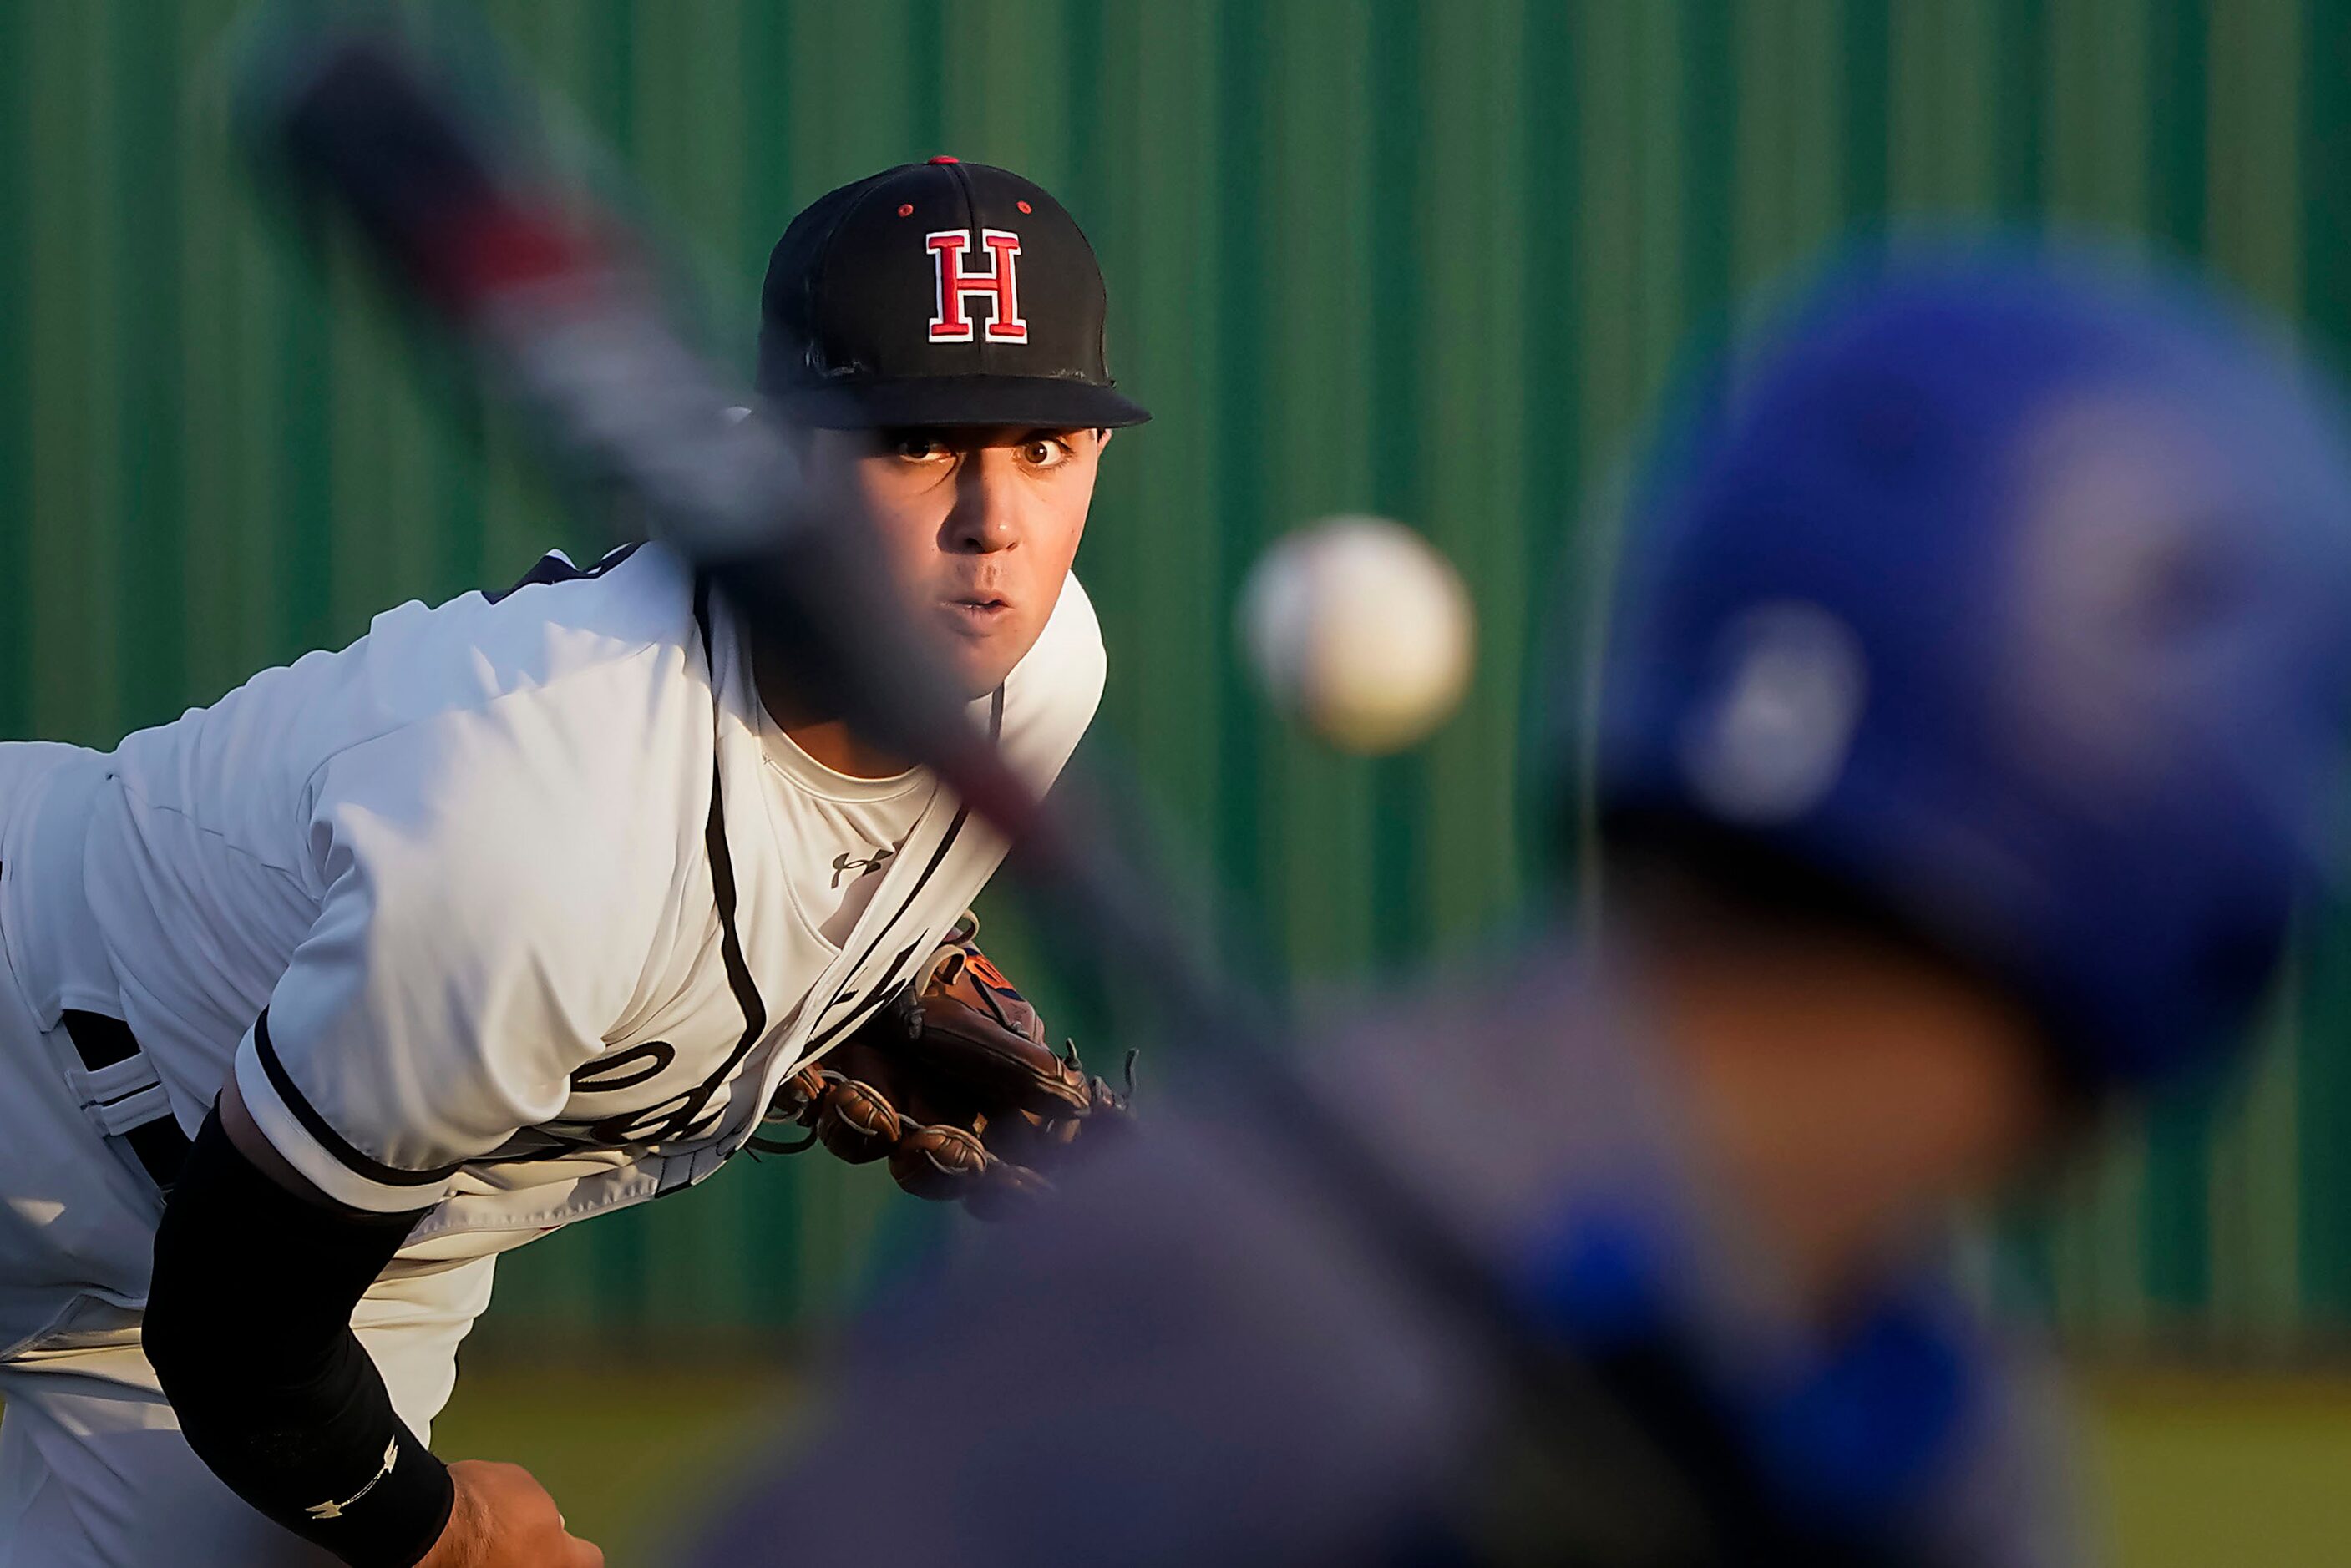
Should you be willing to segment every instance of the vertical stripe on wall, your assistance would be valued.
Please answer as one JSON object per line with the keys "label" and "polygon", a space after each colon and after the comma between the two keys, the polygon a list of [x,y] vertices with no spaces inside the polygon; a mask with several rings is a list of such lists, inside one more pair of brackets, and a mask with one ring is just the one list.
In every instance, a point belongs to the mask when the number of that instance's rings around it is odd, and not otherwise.
{"label": "vertical stripe on wall", "polygon": [[[31,477],[34,392],[28,372],[34,358],[32,244],[37,223],[17,223],[0,227],[0,513],[12,525],[0,529],[0,585],[29,583],[34,566],[36,494]],[[0,65],[0,211],[33,213],[34,182],[31,174],[33,75]],[[34,631],[20,587],[7,598],[8,613],[0,617],[0,733],[17,737],[33,732]],[[23,61],[29,53],[33,15],[24,7],[0,7],[0,61]]]}
{"label": "vertical stripe on wall", "polygon": [[[2298,89],[2294,203],[2302,219],[2298,244],[2289,240],[2288,256],[2299,272],[2298,302],[2304,331],[2339,373],[2351,358],[2351,5],[2344,0],[2302,0],[2274,8],[2301,29],[2290,78]],[[2351,1049],[2346,1048],[2346,1021],[2351,1021],[2351,930],[2340,923],[2314,933],[2305,956],[2309,1024],[2296,1052],[2301,1253],[2302,1313],[2337,1328],[2351,1320]],[[2284,23],[2273,23],[2270,33],[2293,36]]]}

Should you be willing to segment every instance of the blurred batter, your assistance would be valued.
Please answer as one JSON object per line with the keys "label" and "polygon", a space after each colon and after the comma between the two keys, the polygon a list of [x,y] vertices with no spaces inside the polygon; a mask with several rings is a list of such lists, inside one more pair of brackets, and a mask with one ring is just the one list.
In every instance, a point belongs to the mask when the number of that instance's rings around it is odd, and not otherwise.
{"label": "blurred batter", "polygon": [[1491,1285],[1499,1317],[1479,1316],[1317,1141],[1252,1106],[1245,1070],[1226,1074],[1187,1122],[1165,1118],[967,1271],[864,1324],[815,1430],[710,1535],[699,1568],[911,1562],[930,1564],[2025,1564],[2069,1561],[2061,1450],[2042,1438],[2032,1399],[1949,1279],[1948,1222],[1958,1206],[2039,1180],[2106,1105],[2211,1064],[2241,1040],[2283,950],[2295,899],[2336,861],[2331,825],[2351,681],[2351,478],[2319,383],[2205,297],[2071,260],[1903,251],[1834,279],[1692,406],[1634,510],[1601,679],[1599,711],[1564,728],[1558,755],[1596,757],[1593,777],[1553,781],[1563,823],[1589,789],[1605,866],[1597,928],[1563,929],[1329,1039],[1307,1062],[1332,1113],[1395,1171]]}

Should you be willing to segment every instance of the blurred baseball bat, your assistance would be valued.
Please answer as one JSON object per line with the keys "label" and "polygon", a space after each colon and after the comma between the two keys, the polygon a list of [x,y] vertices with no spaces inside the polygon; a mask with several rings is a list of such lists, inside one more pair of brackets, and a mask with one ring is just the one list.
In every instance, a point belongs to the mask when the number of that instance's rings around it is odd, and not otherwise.
{"label": "blurred baseball bat", "polygon": [[752,400],[687,347],[626,227],[535,172],[510,131],[492,132],[380,33],[303,31],[269,36],[250,71],[240,119],[251,153],[298,207],[340,212],[359,230],[393,289],[448,326],[495,392],[521,414],[557,474],[631,495],[655,535],[715,580],[758,638],[830,697],[834,711],[876,742],[936,772],[969,807],[1017,844],[1020,868],[1085,909],[1087,938],[1170,976],[1181,1012],[1222,1021],[1214,1038],[1261,1047],[1271,1039],[1256,1008],[1210,978],[1204,954],[1125,870],[1101,817],[1074,798],[1049,815],[971,720],[924,627],[900,605],[852,498],[822,493],[798,463],[786,431],[767,418],[731,421],[726,412]]}
{"label": "blurred baseball bat", "polygon": [[1034,804],[976,733],[915,622],[897,610],[864,530],[840,524],[852,499],[814,492],[780,434],[759,420],[734,426],[725,410],[742,402],[671,327],[644,255],[614,219],[572,204],[552,181],[536,181],[378,35],[276,37],[242,107],[249,145],[299,203],[337,208],[355,223],[395,288],[454,327],[508,400],[522,410],[559,473],[634,494],[665,541],[716,580],[771,640],[873,739],[942,769],[976,808],[1015,833],[1024,827]]}
{"label": "blurred baseball bat", "polygon": [[1401,1173],[1303,1081],[1261,1000],[1224,981],[1155,879],[1141,873],[1102,826],[1113,818],[1090,806],[1082,780],[1065,778],[1050,813],[981,735],[917,623],[898,606],[851,503],[813,487],[779,430],[759,419],[732,425],[725,411],[747,400],[685,344],[624,224],[535,176],[516,136],[472,117],[382,33],[298,27],[265,34],[250,65],[239,118],[251,153],[299,206],[337,210],[360,229],[392,286],[450,327],[494,389],[524,416],[554,471],[634,495],[657,535],[712,577],[759,638],[829,693],[841,715],[874,740],[933,770],[966,804],[1015,843],[1014,871],[1053,903],[1092,957],[1158,1002],[1170,1028],[1207,1049],[1235,1080],[1232,1110],[1259,1116],[1340,1195],[1364,1234],[1449,1303],[1532,1403],[1577,1414],[1574,1456],[1642,1440],[1617,1421],[1596,1446],[1587,1427],[1625,1392],[1554,1344],[1523,1285],[1471,1249]]}
{"label": "blurred baseball bat", "polygon": [[[851,504],[812,488],[781,431],[763,419],[732,423],[724,411],[748,400],[684,345],[622,227],[601,213],[580,210],[445,97],[381,34],[329,32],[276,39],[248,93],[243,123],[255,153],[301,204],[340,210],[361,231],[393,286],[448,324],[536,434],[555,469],[633,494],[662,539],[714,578],[753,630],[825,690],[841,716],[879,742],[929,768],[1018,846],[1015,868],[1061,902],[1084,941],[1150,988],[1187,1033],[1248,1066],[1252,1101],[1272,1097],[1332,1140],[1354,1145],[1291,1073],[1259,1002],[1216,978],[1196,939],[1170,919],[1151,878],[1136,876],[1075,780],[1066,780],[1050,814],[985,739],[914,619],[897,604]],[[1338,1158],[1364,1191],[1407,1207],[1411,1199],[1367,1150]],[[1477,1274],[1461,1254],[1447,1266]],[[1446,1231],[1423,1224],[1430,1246]]]}
{"label": "blurred baseball bat", "polygon": [[1099,950],[1174,977],[1167,1000],[1186,1014],[1218,1018],[1217,1039],[1262,1044],[1272,1037],[1249,1007],[1215,983],[1196,942],[1121,864],[1110,836],[1069,786],[1050,815],[973,722],[925,628],[901,606],[852,497],[823,492],[799,466],[785,430],[767,417],[734,421],[727,412],[753,400],[693,351],[667,312],[643,247],[611,214],[593,209],[532,169],[514,131],[494,131],[378,32],[290,29],[266,35],[249,70],[239,119],[251,155],[298,208],[338,212],[359,230],[394,292],[438,318],[471,355],[487,386],[523,416],[549,468],[577,490],[617,490],[638,504],[632,516],[712,578],[758,639],[867,737],[936,773],[967,806],[1015,843],[1019,868],[1082,912],[1080,927]]}

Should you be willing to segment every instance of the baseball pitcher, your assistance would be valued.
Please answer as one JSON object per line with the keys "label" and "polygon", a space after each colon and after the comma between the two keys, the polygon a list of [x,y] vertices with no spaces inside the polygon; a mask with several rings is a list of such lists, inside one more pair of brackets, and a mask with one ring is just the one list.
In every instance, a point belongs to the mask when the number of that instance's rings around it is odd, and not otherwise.
{"label": "baseball pitcher", "polygon": [[[346,649],[313,653],[105,753],[32,742],[0,749],[0,1568],[559,1565],[601,1563],[519,1468],[437,1459],[425,1446],[499,1253],[567,1223],[699,1183],[778,1119],[851,1158],[884,1158],[911,1190],[1002,1208],[1042,1183],[1029,1159],[1122,1100],[1044,1044],[1041,1024],[975,947],[964,912],[1005,851],[936,782],[853,733],[793,669],[757,654],[728,605],[665,547],[646,544],[582,567],[552,555],[511,590],[390,609]],[[1070,571],[1109,435],[1148,416],[1114,389],[1102,360],[1103,283],[1083,234],[1050,194],[1008,171],[938,157],[841,187],[798,215],[775,250],[764,287],[756,418],[786,421],[804,468],[869,519],[908,609],[943,632],[978,725],[1040,786],[1061,770],[1095,711],[1105,664],[1094,613]]]}

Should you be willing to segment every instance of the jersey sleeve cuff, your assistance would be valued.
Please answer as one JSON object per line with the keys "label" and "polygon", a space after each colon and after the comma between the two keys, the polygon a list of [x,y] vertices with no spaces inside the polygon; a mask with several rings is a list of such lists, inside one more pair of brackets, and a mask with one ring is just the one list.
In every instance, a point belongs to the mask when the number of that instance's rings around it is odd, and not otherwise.
{"label": "jersey sleeve cuff", "polygon": [[455,1163],[426,1170],[405,1169],[379,1162],[343,1137],[303,1094],[271,1044],[266,1010],[240,1045],[233,1068],[240,1096],[256,1127],[273,1147],[328,1198],[354,1209],[381,1213],[401,1213],[432,1207],[447,1196],[460,1165]]}

